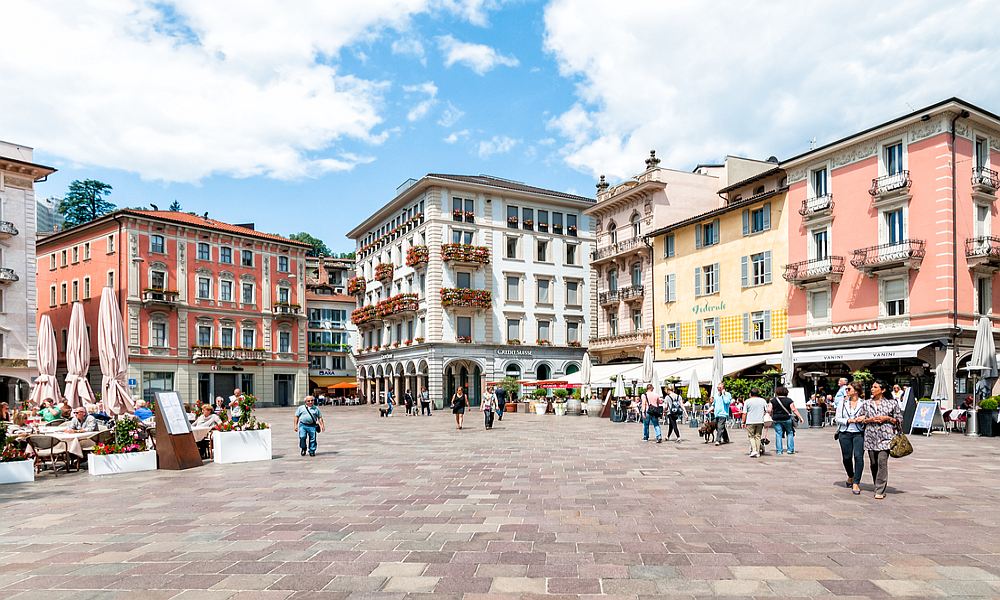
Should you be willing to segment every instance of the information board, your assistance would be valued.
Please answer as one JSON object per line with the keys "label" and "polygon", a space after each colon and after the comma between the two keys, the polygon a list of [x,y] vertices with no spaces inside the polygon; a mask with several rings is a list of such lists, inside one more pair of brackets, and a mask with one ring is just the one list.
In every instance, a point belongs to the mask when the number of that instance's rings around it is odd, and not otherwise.
{"label": "information board", "polygon": [[792,399],[796,407],[800,409],[806,409],[806,404],[805,389],[801,387],[791,387],[789,391],[788,397]]}
{"label": "information board", "polygon": [[165,423],[156,424],[161,427],[165,427],[167,432],[171,435],[183,435],[192,433],[188,419],[179,395],[176,391],[155,392],[156,402]]}
{"label": "information board", "polygon": [[910,430],[910,434],[915,429],[922,429],[929,432],[935,428],[939,428],[944,429],[944,421],[939,408],[939,403],[936,401],[921,401],[916,403],[916,408]]}

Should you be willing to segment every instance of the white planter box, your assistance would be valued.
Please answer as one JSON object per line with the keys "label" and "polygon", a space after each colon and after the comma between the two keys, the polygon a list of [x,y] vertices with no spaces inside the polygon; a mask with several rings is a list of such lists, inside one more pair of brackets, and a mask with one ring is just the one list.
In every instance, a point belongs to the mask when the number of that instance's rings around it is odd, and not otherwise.
{"label": "white planter box", "polygon": [[534,408],[535,415],[544,415],[547,409],[547,402],[537,402],[533,404]]}
{"label": "white planter box", "polygon": [[23,483],[34,481],[35,469],[33,460],[23,460],[25,461],[4,462],[0,462],[0,484]]}
{"label": "white planter box", "polygon": [[157,470],[156,450],[149,450],[140,452],[99,455],[91,454],[88,458],[88,470],[90,475],[104,475]]}
{"label": "white planter box", "polygon": [[213,434],[213,449],[214,463],[234,463],[255,461],[272,460],[272,441],[270,428],[262,430],[222,432],[217,430]]}
{"label": "white planter box", "polygon": [[554,410],[556,416],[563,416],[567,414],[567,403],[557,403],[559,402],[553,404]]}

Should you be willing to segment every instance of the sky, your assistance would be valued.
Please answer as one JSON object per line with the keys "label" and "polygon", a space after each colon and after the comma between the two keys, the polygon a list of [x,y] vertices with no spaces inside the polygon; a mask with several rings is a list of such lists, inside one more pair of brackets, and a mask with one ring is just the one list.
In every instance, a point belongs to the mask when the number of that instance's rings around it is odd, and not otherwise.
{"label": "sky", "polygon": [[639,173],[650,149],[656,149],[662,167],[689,170],[699,163],[721,162],[726,155],[784,158],[955,95],[991,111],[1000,112],[1000,38],[995,32],[1000,6],[989,1],[877,3],[850,0],[809,2],[537,0],[346,0],[285,3],[273,0],[7,0],[3,51],[0,55],[0,139],[34,147],[36,161],[60,169],[36,190],[40,196],[62,197],[72,179],[95,178],[113,185],[111,201],[122,207],[167,207],[175,199],[187,210],[285,235],[307,230],[338,252],[354,250],[345,233],[394,196],[397,185],[430,172],[488,174],[591,197],[600,173],[613,183]]}

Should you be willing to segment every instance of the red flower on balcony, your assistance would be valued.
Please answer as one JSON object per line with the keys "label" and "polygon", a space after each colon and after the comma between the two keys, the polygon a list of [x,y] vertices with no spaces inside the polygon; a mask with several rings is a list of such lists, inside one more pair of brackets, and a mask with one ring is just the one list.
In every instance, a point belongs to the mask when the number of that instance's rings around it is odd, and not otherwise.
{"label": "red flower on balcony", "polygon": [[461,288],[443,288],[440,291],[442,307],[469,307],[474,308],[487,309],[492,306],[492,295],[490,290],[477,290]]}
{"label": "red flower on balcony", "polygon": [[366,289],[366,279],[358,277],[353,277],[348,280],[348,293],[352,295],[360,295],[365,293]]}
{"label": "red flower on balcony", "polygon": [[427,246],[413,246],[407,250],[406,265],[411,267],[415,267],[426,264],[429,260],[429,251]]}
{"label": "red flower on balcony", "polygon": [[460,220],[464,217],[465,213],[463,210],[457,209],[452,212],[454,218]]}
{"label": "red flower on balcony", "polygon": [[409,339],[404,341],[404,345],[409,346],[413,343],[413,340],[409,340]]}
{"label": "red flower on balcony", "polygon": [[390,263],[378,263],[375,268],[375,279],[381,281],[391,280],[393,278],[394,270],[394,266]]}
{"label": "red flower on balcony", "polygon": [[507,222],[510,224],[517,224],[519,221],[518,217],[514,216],[512,216],[507,218]]}
{"label": "red flower on balcony", "polygon": [[472,337],[470,336],[458,336],[456,340],[460,343],[472,343]]}
{"label": "red flower on balcony", "polygon": [[490,248],[486,246],[480,246],[464,244],[442,244],[442,259],[447,262],[452,261],[469,263],[488,264],[490,261]]}
{"label": "red flower on balcony", "polygon": [[381,301],[374,305],[375,313],[379,318],[388,317],[401,312],[418,310],[419,306],[419,299],[417,294],[413,293],[398,294],[385,300]]}
{"label": "red flower on balcony", "polygon": [[351,320],[355,325],[361,325],[376,318],[377,314],[375,305],[366,305],[358,308],[352,311]]}

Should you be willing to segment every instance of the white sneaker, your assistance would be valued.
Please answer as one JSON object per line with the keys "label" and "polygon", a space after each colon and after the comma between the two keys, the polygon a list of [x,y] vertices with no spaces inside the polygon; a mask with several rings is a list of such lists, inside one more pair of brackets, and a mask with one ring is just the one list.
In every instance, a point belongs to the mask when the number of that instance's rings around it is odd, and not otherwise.
{"label": "white sneaker", "polygon": [[760,456],[756,453],[751,453],[749,456],[752,458],[756,458]]}

